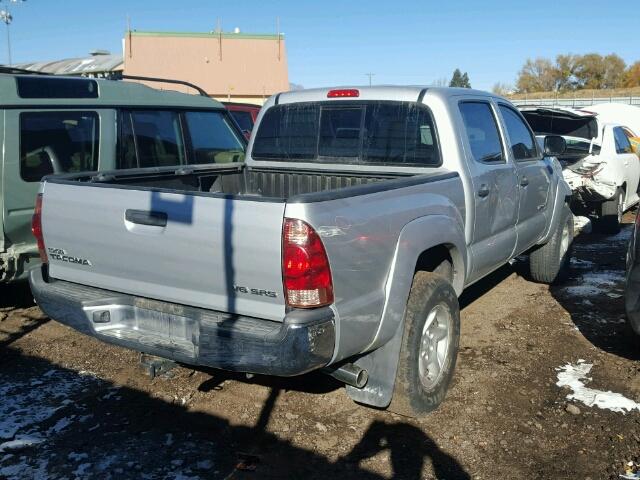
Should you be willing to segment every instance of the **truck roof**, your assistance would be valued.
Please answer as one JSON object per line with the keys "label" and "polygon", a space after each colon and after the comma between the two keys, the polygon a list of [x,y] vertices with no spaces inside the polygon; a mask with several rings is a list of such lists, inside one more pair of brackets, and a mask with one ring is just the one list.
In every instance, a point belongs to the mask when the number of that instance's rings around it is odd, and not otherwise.
{"label": "truck roof", "polygon": [[[221,103],[208,97],[182,93],[176,91],[155,89],[140,83],[123,80],[113,80],[66,76],[38,75],[25,75],[0,73],[0,108],[8,106],[19,107],[57,105],[63,105],[67,107],[90,105],[95,108],[114,106],[155,106],[205,108],[225,108]],[[71,95],[77,98],[70,98],[68,94],[71,90]]]}
{"label": "truck roof", "polygon": [[[379,85],[381,86],[348,86],[317,88],[285,92],[272,96],[265,104],[265,108],[280,103],[290,103],[320,101],[326,101],[329,91],[336,90],[358,90],[358,100],[416,101],[423,95],[435,96],[443,99],[454,96],[467,95],[472,95],[502,98],[491,93],[467,88],[415,86]],[[356,98],[333,98],[329,100],[352,100]]]}

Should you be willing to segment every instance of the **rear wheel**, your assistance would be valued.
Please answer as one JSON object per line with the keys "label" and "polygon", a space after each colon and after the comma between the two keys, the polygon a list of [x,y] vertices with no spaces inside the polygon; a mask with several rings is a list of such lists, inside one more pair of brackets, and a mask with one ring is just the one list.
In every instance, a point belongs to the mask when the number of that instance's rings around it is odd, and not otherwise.
{"label": "rear wheel", "polygon": [[564,279],[568,274],[570,264],[571,250],[574,234],[574,230],[573,215],[567,206],[564,206],[562,214],[563,216],[556,229],[549,241],[545,244],[532,251],[529,257],[530,271],[532,279],[538,282],[550,284]]}
{"label": "rear wheel", "polygon": [[620,188],[618,188],[613,198],[602,203],[601,210],[601,215],[597,222],[597,226],[599,231],[606,234],[615,234],[619,233],[621,228],[622,218],[624,212],[623,208],[624,191]]}
{"label": "rear wheel", "polygon": [[460,332],[459,306],[456,294],[450,283],[441,275],[435,272],[417,272],[414,277],[405,315],[404,331],[393,396],[389,411],[409,416],[415,416],[435,410],[444,399],[453,376],[458,351]]}

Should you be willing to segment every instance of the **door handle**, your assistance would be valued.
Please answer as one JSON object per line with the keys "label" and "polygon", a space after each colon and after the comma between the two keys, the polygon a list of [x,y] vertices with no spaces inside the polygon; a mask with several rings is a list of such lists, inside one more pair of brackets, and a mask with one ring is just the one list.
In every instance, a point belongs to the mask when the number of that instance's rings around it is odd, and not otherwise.
{"label": "door handle", "polygon": [[520,186],[524,187],[528,186],[529,182],[526,176],[522,176],[520,180]]}
{"label": "door handle", "polygon": [[487,184],[481,184],[479,189],[477,193],[479,197],[483,198],[488,196],[490,192],[490,190]]}
{"label": "door handle", "polygon": [[168,217],[166,213],[162,212],[140,210],[130,209],[125,210],[125,220],[137,224],[150,226],[165,227],[167,224]]}

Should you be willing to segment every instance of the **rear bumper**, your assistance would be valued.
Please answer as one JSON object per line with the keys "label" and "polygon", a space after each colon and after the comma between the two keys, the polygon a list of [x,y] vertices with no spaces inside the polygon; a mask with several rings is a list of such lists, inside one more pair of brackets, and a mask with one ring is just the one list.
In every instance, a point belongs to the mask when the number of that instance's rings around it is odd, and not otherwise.
{"label": "rear bumper", "polygon": [[146,353],[188,364],[207,366],[227,370],[281,376],[299,375],[327,365],[332,357],[335,345],[335,323],[333,311],[329,307],[315,310],[295,310],[287,314],[283,322],[278,322],[195,308],[137,297],[54,279],[45,280],[42,268],[34,268],[29,275],[32,292],[40,308],[53,319],[103,341]]}

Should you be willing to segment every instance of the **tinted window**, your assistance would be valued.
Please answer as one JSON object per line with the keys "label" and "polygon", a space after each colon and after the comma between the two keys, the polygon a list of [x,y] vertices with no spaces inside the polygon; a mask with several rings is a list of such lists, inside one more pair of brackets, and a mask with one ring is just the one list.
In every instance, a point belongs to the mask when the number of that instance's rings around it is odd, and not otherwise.
{"label": "tinted window", "polygon": [[96,112],[84,111],[67,111],[65,112],[29,112],[20,114],[20,173],[23,180],[30,182],[39,181],[45,175],[56,173],[90,171],[98,170],[99,132],[99,118]]}
{"label": "tinted window", "polygon": [[318,149],[318,155],[325,157],[358,157],[359,153],[360,136],[362,116],[364,112],[364,106],[343,108],[339,107],[333,108],[329,107],[321,109],[320,126],[320,135]]}
{"label": "tinted window", "polygon": [[537,157],[537,152],[535,144],[535,140],[527,126],[518,114],[512,109],[504,105],[499,105],[500,110],[505,123],[510,143],[511,150],[516,161],[526,161]]}
{"label": "tinted window", "polygon": [[521,112],[532,129],[536,134],[543,135],[551,134],[555,135],[579,137],[589,140],[598,136],[597,122],[594,116],[578,116],[560,111],[548,110],[542,108],[535,110],[525,110]]}
{"label": "tinted window", "polygon": [[299,159],[312,160],[317,156],[317,148],[319,117],[319,104],[292,104],[291,105],[271,107],[265,114],[260,124],[253,146],[253,154],[255,158],[283,160]]}
{"label": "tinted window", "polygon": [[238,124],[242,131],[251,131],[253,127],[253,120],[250,112],[242,111],[237,111],[233,110],[235,111],[230,111],[230,113]]}
{"label": "tinted window", "polygon": [[374,104],[367,107],[365,135],[363,150],[363,158],[368,162],[402,162],[407,164],[436,166],[440,164],[439,155],[435,138],[435,129],[431,116],[427,110],[410,104]]}
{"label": "tinted window", "polygon": [[484,102],[462,102],[459,106],[471,150],[472,155],[476,161],[485,162],[504,162],[501,143],[496,120],[489,104]]}
{"label": "tinted window", "polygon": [[210,163],[224,163],[244,160],[244,145],[234,133],[226,115],[219,112],[194,111],[184,113],[190,138],[193,155],[189,163],[203,164]]}
{"label": "tinted window", "polygon": [[313,162],[380,163],[401,163],[419,166],[440,166],[440,160],[434,123],[427,108],[410,103],[390,102],[328,102],[324,103],[279,105],[266,111],[256,134],[252,154],[255,159],[289,160],[294,159]]}
{"label": "tinted window", "polygon": [[184,163],[184,146],[179,116],[177,112],[167,111],[131,111],[131,118],[137,151],[138,167],[142,168],[149,167],[179,165]]}
{"label": "tinted window", "polygon": [[628,138],[625,134],[622,128],[618,127],[614,127],[614,133],[616,148],[617,153],[632,153],[631,145]]}
{"label": "tinted window", "polygon": [[30,77],[16,77],[18,95],[23,98],[98,98],[98,88],[96,80],[76,78],[76,79],[37,76]]}

